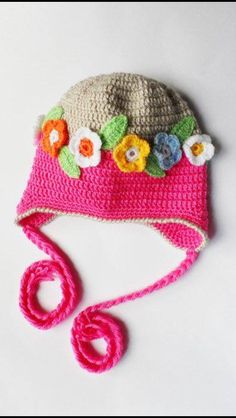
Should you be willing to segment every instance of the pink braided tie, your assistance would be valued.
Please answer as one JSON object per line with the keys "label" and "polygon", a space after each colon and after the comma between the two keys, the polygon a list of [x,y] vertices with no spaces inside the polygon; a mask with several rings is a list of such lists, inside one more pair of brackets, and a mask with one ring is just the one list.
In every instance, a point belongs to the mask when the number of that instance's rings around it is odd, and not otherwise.
{"label": "pink braided tie", "polygon": [[[72,331],[72,336],[71,340],[77,360],[83,368],[90,372],[100,373],[110,369],[116,365],[124,353],[125,349],[125,338],[123,330],[119,322],[110,315],[104,313],[99,311],[93,311],[88,309],[83,312],[75,319]],[[92,341],[100,338],[104,339],[107,345],[107,347],[105,356],[99,354],[93,347],[91,343]]]}
{"label": "pink braided tie", "polygon": [[[167,286],[176,281],[189,269],[199,255],[193,250],[188,250],[186,257],[177,268],[153,284],[140,291],[102,303],[90,307],[85,310],[75,319],[72,331],[72,337],[71,342],[77,359],[81,366],[90,372],[99,373],[107,371],[113,367],[118,363],[125,351],[125,337],[123,328],[119,322],[111,316],[100,311],[100,310],[109,309],[114,306],[143,297]],[[107,345],[106,355],[102,356],[92,346],[91,342],[102,337]]]}
{"label": "pink braided tie", "polygon": [[[68,317],[75,309],[79,301],[79,289],[76,285],[77,280],[75,271],[71,263],[62,251],[54,243],[35,227],[28,225],[24,227],[24,231],[27,237],[42,250],[51,257],[51,260],[44,260],[33,263],[25,272],[21,281],[20,298],[20,307],[25,317],[30,323],[38,328],[46,330],[56,325]],[[77,359],[81,366],[90,372],[99,373],[107,371],[116,365],[124,354],[126,347],[126,341],[124,328],[119,321],[110,315],[101,311],[107,310],[117,305],[140,298],[159,290],[178,280],[191,266],[199,254],[193,250],[188,250],[186,257],[177,268],[153,284],[139,291],[114,299],[92,306],[88,308],[78,315],[74,322],[71,341]],[[40,306],[36,297],[40,282],[54,280],[56,276],[60,278],[63,297],[62,300],[55,310],[47,312]],[[91,343],[93,341],[102,338],[106,341],[107,347],[105,355],[102,355],[97,352]]]}
{"label": "pink braided tie", "polygon": [[[75,309],[79,301],[79,286],[75,284],[79,281],[72,264],[61,250],[39,230],[32,226],[25,226],[23,229],[27,237],[43,251],[53,259],[51,260],[44,260],[36,262],[29,266],[22,278],[20,292],[20,307],[26,319],[37,328],[45,330],[55,326],[69,316]],[[39,304],[36,295],[41,281],[53,281],[56,275],[61,280],[61,288],[63,297],[61,302],[56,309],[50,312],[46,312]]]}

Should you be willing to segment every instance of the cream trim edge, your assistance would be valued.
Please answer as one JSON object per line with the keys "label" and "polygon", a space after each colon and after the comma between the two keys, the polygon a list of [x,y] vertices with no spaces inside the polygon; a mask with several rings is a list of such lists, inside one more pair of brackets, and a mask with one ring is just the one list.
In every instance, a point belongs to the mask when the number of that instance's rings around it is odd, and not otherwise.
{"label": "cream trim edge", "polygon": [[[133,218],[127,219],[106,219],[97,217],[90,215],[59,211],[53,209],[47,208],[33,208],[16,217],[15,224],[19,225],[19,222],[25,218],[35,213],[46,213],[53,214],[56,216],[64,216],[62,215],[77,216],[92,219],[102,222],[109,222],[113,223],[124,222],[138,223],[145,224],[151,227],[156,229],[153,224],[155,222],[163,224],[170,223],[175,223],[184,225],[189,227],[200,234],[203,240],[200,246],[195,251],[200,252],[206,245],[208,241],[208,237],[206,232],[202,229],[191,222],[180,218],[149,218],[131,219]],[[163,233],[159,231],[159,233],[173,245],[170,239],[167,238]],[[185,250],[187,248],[178,247]]]}

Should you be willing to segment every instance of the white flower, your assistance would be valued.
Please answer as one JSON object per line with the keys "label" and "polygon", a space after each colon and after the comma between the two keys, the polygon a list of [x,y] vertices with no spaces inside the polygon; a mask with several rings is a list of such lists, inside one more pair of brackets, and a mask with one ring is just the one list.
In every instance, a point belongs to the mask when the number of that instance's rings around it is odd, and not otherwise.
{"label": "white flower", "polygon": [[206,135],[205,134],[201,135],[198,134],[190,137],[184,142],[183,147],[186,156],[190,162],[190,163],[194,165],[199,166],[203,165],[204,163],[212,158],[214,154],[215,148],[211,142],[211,140],[210,136]]}
{"label": "white flower", "polygon": [[70,152],[75,156],[75,160],[78,166],[85,168],[98,165],[101,159],[101,150],[102,142],[98,134],[92,131],[88,128],[79,128],[70,140],[69,145]]}

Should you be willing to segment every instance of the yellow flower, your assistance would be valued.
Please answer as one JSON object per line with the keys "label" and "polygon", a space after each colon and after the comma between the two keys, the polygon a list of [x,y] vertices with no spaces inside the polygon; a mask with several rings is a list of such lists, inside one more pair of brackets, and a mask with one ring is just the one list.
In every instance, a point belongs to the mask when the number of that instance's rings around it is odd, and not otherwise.
{"label": "yellow flower", "polygon": [[148,156],[150,152],[150,147],[149,143],[145,140],[134,134],[129,134],[123,138],[122,142],[118,144],[118,146],[114,149],[113,153],[113,157],[117,164],[120,170],[124,172],[140,172],[144,171],[146,165],[146,161]]}

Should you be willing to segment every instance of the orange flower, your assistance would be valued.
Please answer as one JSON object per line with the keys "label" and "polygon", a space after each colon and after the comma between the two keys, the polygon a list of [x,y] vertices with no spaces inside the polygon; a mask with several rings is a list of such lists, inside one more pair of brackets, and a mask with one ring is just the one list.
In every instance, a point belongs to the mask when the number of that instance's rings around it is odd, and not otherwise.
{"label": "orange flower", "polygon": [[67,124],[65,120],[58,119],[60,120],[49,120],[44,124],[42,129],[43,135],[43,137],[41,141],[41,145],[43,150],[51,155],[51,157],[57,157],[59,151],[62,147],[63,146],[67,144],[69,136],[68,133]]}

